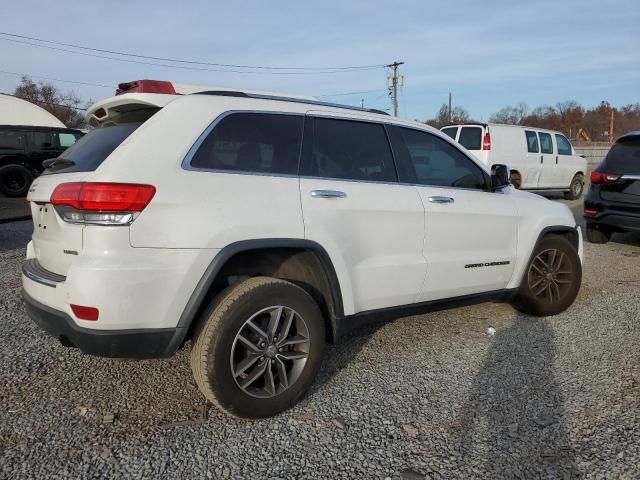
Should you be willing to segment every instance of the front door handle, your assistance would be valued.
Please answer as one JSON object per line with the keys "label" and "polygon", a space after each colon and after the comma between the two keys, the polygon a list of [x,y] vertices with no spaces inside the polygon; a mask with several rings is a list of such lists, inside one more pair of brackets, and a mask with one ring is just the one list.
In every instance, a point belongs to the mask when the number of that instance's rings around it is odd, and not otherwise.
{"label": "front door handle", "polygon": [[558,156],[556,156],[556,164],[558,164]]}
{"label": "front door handle", "polygon": [[451,197],[441,196],[432,196],[428,199],[430,203],[453,203],[454,201],[455,200]]}
{"label": "front door handle", "polygon": [[311,196],[317,198],[344,198],[347,196],[345,192],[334,190],[311,190]]}

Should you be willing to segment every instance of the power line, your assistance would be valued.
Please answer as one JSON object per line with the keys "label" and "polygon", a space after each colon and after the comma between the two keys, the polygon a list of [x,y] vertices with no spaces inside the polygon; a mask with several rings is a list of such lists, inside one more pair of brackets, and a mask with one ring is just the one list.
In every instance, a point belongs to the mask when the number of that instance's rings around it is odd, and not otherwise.
{"label": "power line", "polygon": [[[242,69],[248,69],[267,70],[270,72],[251,72],[227,70],[210,70],[215,71],[234,73],[304,74],[325,73],[346,73],[356,71],[368,70],[384,68],[384,65],[366,65],[350,66],[328,67],[283,67],[256,65],[228,64],[189,60],[165,57],[158,57],[111,50],[101,49],[80,45],[61,42],[5,32],[0,32],[0,34],[10,38],[4,38],[0,37],[0,40],[11,41],[39,47],[53,49],[57,48],[23,41],[27,40],[72,48],[105,54],[116,55],[141,59],[195,65]],[[88,55],[100,58],[106,58],[114,60],[124,60],[119,58],[94,55]],[[138,62],[146,65],[170,66],[167,65],[143,62]],[[81,54],[83,53],[71,50],[56,49],[63,51],[74,53]],[[277,70],[282,72],[273,72],[273,70]],[[206,69],[196,69],[199,70],[208,70]]]}
{"label": "power line", "polygon": [[0,70],[0,73],[22,77],[24,76],[36,78],[52,81],[67,83],[82,85],[87,86],[92,86],[113,89],[118,88],[115,86],[77,81],[60,79],[42,76],[40,75],[29,74]]}
{"label": "power line", "polygon": [[383,91],[387,92],[386,91],[386,89],[377,89],[375,90],[358,91],[350,92],[335,93],[329,94],[324,94],[319,95],[317,96],[321,97],[345,96],[359,94],[375,93]]}

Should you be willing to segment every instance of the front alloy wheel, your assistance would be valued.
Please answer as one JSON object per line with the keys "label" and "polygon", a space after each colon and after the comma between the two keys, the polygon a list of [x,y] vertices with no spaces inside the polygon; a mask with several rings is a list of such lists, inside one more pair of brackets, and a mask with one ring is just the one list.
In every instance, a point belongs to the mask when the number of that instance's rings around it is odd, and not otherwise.
{"label": "front alloy wheel", "polygon": [[514,305],[522,312],[537,316],[546,316],[555,315],[567,309],[574,301],[580,288],[582,275],[582,266],[576,249],[568,239],[562,236],[551,234],[544,237],[536,247],[518,291]]}

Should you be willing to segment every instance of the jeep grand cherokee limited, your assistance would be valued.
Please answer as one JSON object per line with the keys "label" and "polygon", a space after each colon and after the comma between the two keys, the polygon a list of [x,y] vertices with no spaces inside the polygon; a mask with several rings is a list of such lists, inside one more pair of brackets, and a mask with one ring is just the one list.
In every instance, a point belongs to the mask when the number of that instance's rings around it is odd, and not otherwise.
{"label": "jeep grand cherokee limited", "polygon": [[326,342],[366,322],[483,301],[510,301],[521,311],[536,316],[556,315],[571,306],[581,284],[582,236],[568,207],[511,187],[507,165],[494,165],[490,171],[445,134],[419,123],[396,119],[380,112],[324,103],[310,98],[181,86],[166,82],[144,80],[122,85],[117,95],[93,105],[86,114],[95,128],[51,164],[29,191],[35,228],[23,268],[23,294],[31,319],[65,344],[92,354],[111,357],[168,357],[191,339],[191,366],[200,391],[223,410],[242,417],[265,417],[291,407],[307,392],[319,368]]}

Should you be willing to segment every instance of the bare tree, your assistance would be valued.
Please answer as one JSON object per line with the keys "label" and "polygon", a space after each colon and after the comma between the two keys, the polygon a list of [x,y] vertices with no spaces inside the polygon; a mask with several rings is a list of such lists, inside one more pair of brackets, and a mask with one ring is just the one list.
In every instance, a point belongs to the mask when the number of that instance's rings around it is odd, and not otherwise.
{"label": "bare tree", "polygon": [[490,122],[507,124],[520,125],[527,116],[529,112],[529,108],[527,104],[523,102],[521,102],[514,106],[507,106],[492,115],[489,119]]}
{"label": "bare tree", "polygon": [[83,102],[73,91],[65,92],[59,91],[55,86],[50,83],[35,83],[29,76],[23,76],[20,83],[14,91],[14,95],[37,105],[51,113],[61,121],[68,127],[73,128],[79,128],[85,126],[84,117],[82,113],[82,108]]}
{"label": "bare tree", "polygon": [[447,125],[453,124],[464,123],[468,122],[470,117],[468,112],[463,108],[459,106],[452,108],[451,113],[451,119],[449,119],[449,108],[447,104],[442,104],[435,118],[425,121],[425,123],[436,128],[440,128]]}

